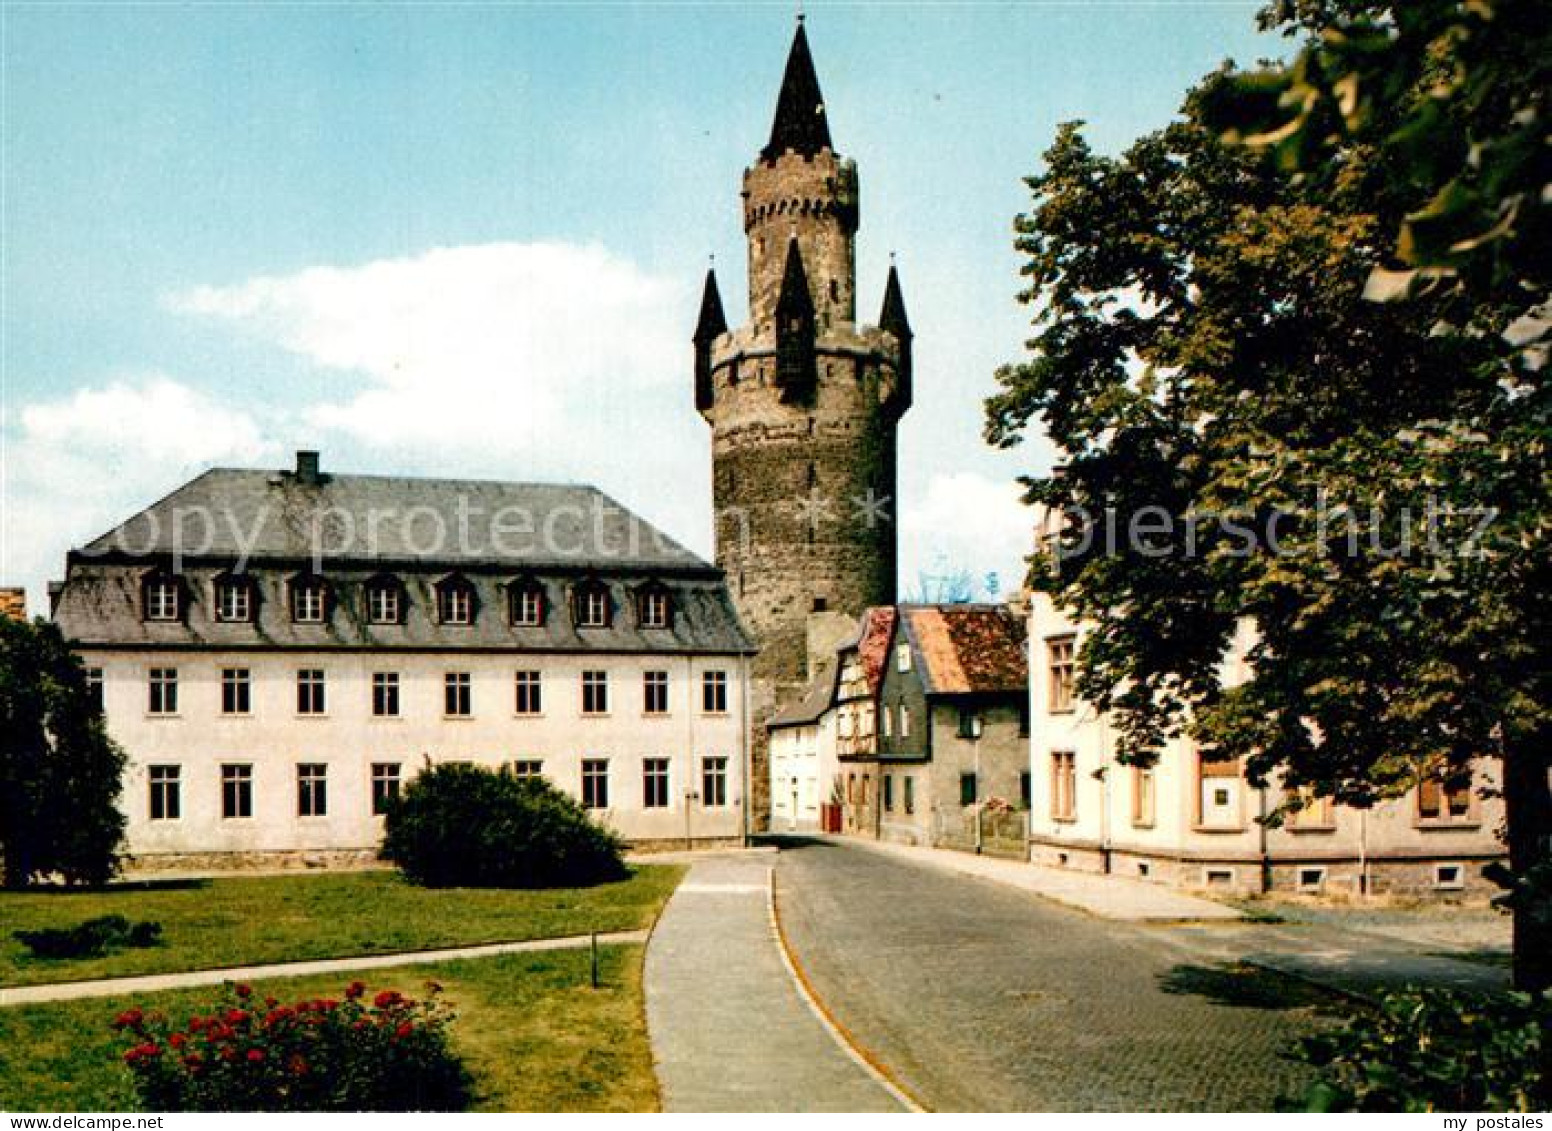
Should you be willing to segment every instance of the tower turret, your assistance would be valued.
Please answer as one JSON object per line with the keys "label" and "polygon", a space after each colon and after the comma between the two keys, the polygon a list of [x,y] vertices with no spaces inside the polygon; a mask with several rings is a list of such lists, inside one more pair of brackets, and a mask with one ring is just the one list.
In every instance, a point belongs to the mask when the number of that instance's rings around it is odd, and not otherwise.
{"label": "tower turret", "polygon": [[817,612],[857,617],[868,606],[895,603],[897,537],[893,523],[897,421],[908,405],[911,334],[897,276],[891,272],[879,327],[856,322],[854,241],[860,217],[855,163],[837,154],[802,20],[790,47],[769,140],[743,176],[743,215],[748,251],[749,322],[729,332],[713,276],[708,275],[695,336],[695,405],[711,426],[717,562],[726,571],[742,617],[761,647],[751,670],[751,815],[761,829],[768,805],[765,719],[807,682],[807,622]]}
{"label": "tower turret", "polygon": [[708,268],[704,285],[700,313],[693,338],[695,349],[695,392],[697,411],[705,412],[711,405],[713,397],[711,367],[711,347],[716,338],[728,330],[714,268]]}
{"label": "tower turret", "polygon": [[793,237],[788,243],[782,283],[775,311],[776,329],[776,380],[783,402],[805,403],[811,400],[816,382],[815,335],[815,308],[797,237]]}

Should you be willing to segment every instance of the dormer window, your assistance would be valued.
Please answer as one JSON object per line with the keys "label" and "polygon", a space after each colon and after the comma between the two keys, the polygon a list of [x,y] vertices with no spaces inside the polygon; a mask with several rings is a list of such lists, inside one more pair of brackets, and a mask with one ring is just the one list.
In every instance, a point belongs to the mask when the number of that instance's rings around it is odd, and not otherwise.
{"label": "dormer window", "polygon": [[527,581],[513,586],[509,591],[509,617],[511,625],[521,627],[536,627],[544,625],[545,599],[543,588],[536,581]]}
{"label": "dormer window", "polygon": [[671,615],[671,603],[669,593],[663,588],[654,586],[641,593],[638,600],[638,614],[641,627],[653,629],[665,629],[670,627]]}
{"label": "dormer window", "polygon": [[215,600],[216,619],[221,622],[238,623],[252,622],[254,613],[254,593],[251,578],[236,576],[224,576],[216,579]]}
{"label": "dormer window", "polygon": [[396,579],[389,577],[380,577],[369,581],[366,586],[366,596],[367,616],[369,623],[381,625],[394,625],[403,623],[404,601],[402,588]]}
{"label": "dormer window", "polygon": [[295,623],[320,624],[326,620],[327,608],[327,588],[323,578],[306,576],[293,579],[290,590],[292,618]]}
{"label": "dormer window", "polygon": [[608,589],[600,582],[590,582],[580,587],[576,596],[576,623],[579,628],[600,628],[610,626],[611,604]]}
{"label": "dormer window", "polygon": [[181,615],[181,586],[177,578],[164,574],[150,576],[144,583],[144,615],[146,620],[167,622],[180,620]]}
{"label": "dormer window", "polygon": [[475,608],[474,592],[472,584],[462,577],[450,577],[437,585],[437,610],[440,623],[452,626],[468,626],[473,624]]}

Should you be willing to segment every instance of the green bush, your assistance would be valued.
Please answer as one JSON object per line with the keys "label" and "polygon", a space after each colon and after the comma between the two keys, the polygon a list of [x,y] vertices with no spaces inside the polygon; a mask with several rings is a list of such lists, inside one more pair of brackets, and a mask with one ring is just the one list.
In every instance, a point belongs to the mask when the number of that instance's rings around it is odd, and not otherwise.
{"label": "green bush", "polygon": [[408,880],[429,887],[477,887],[532,888],[586,886],[625,878],[619,838],[593,821],[578,803],[540,778],[518,778],[506,770],[496,772],[477,767],[445,765],[429,768],[411,782],[387,812],[382,857],[397,864]]}
{"label": "green bush", "polygon": [[1443,990],[1407,991],[1383,995],[1374,1007],[1352,1017],[1344,1030],[1302,1039],[1297,1055],[1321,1073],[1298,1105],[1307,1111],[1414,1112],[1446,1111],[1516,1112],[1545,1111],[1552,1105],[1552,1049],[1552,997],[1515,993],[1490,998]]}
{"label": "green bush", "polygon": [[15,931],[12,936],[29,949],[34,957],[53,960],[99,957],[113,950],[124,948],[143,948],[159,945],[163,928],[160,923],[148,921],[132,923],[123,916],[115,914],[87,920],[73,927]]}
{"label": "green bush", "polygon": [[143,1107],[153,1111],[192,1112],[261,1111],[265,1112],[456,1111],[466,1108],[470,1098],[470,1076],[450,1048],[447,1027],[453,1016],[434,1000],[439,988],[431,984],[431,1000],[417,1003],[394,990],[383,990],[367,1002],[365,984],[353,982],[339,999],[316,999],[283,1005],[271,996],[258,1003],[247,985],[229,986],[225,999],[177,1026],[161,1014],[132,1009],[120,1014],[112,1024],[137,1042],[123,1054]]}

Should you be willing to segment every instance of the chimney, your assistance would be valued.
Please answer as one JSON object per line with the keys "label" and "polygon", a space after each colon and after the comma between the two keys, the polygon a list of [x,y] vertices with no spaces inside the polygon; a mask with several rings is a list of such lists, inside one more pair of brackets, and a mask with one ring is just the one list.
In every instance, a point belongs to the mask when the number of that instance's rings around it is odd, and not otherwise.
{"label": "chimney", "polygon": [[299,450],[296,454],[295,478],[298,483],[306,485],[317,485],[320,480],[320,461],[318,452],[310,450]]}

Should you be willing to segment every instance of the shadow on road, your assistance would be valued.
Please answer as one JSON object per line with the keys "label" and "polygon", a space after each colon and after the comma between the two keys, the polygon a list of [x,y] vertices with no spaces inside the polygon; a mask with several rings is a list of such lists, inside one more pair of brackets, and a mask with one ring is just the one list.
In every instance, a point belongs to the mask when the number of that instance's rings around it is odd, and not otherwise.
{"label": "shadow on road", "polygon": [[1301,980],[1248,964],[1237,963],[1213,966],[1184,964],[1174,966],[1159,977],[1159,986],[1165,993],[1201,996],[1219,1005],[1266,1010],[1313,1009],[1323,1013],[1339,1012],[1343,1001],[1337,996]]}

